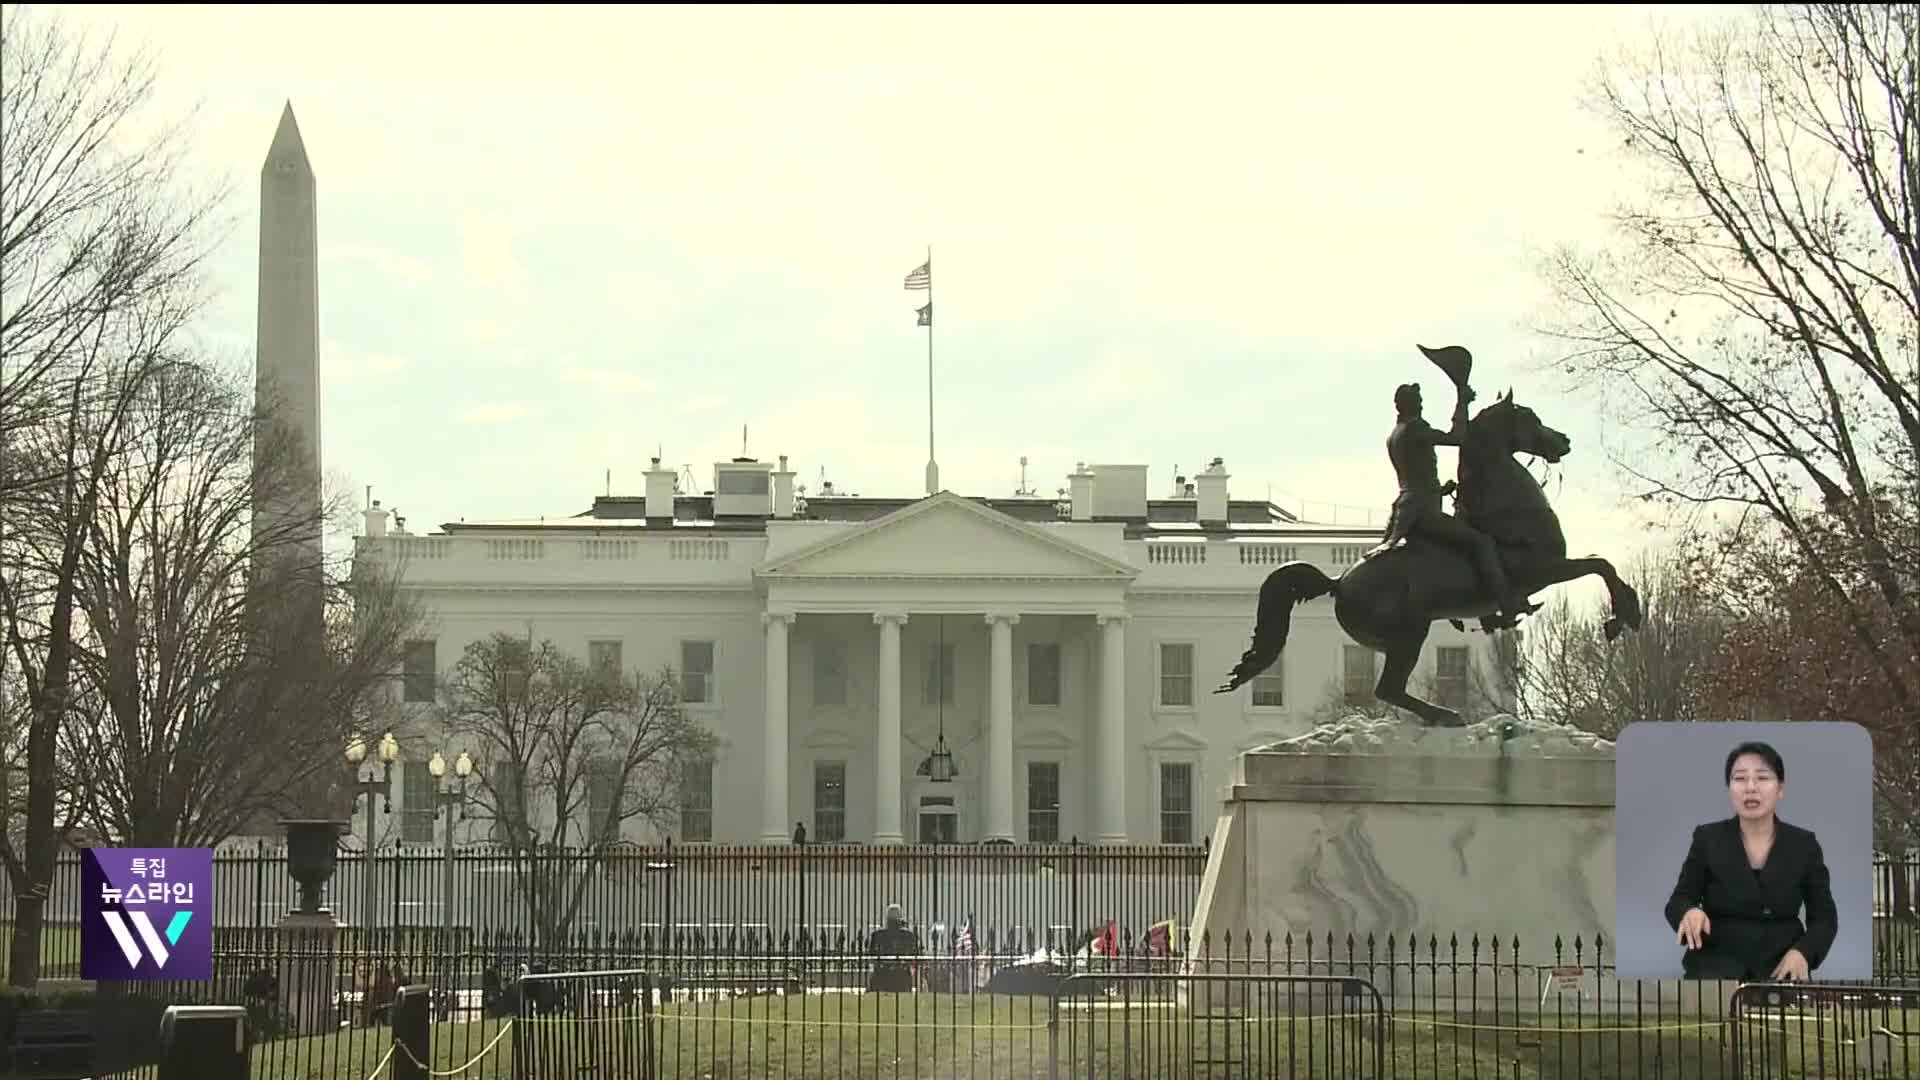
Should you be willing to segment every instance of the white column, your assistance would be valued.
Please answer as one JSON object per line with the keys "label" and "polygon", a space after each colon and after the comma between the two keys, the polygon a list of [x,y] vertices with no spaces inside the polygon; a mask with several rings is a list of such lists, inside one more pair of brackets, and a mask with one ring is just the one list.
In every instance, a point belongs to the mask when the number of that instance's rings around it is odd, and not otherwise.
{"label": "white column", "polygon": [[1014,842],[1013,775],[1013,719],[1012,628],[1018,621],[1017,615],[995,613],[985,616],[991,631],[988,740],[986,749],[984,842]]}
{"label": "white column", "polygon": [[904,842],[902,819],[901,631],[907,617],[900,614],[878,613],[872,617],[879,628],[879,646],[877,691],[876,770],[875,783],[876,801],[873,843],[878,844],[899,844]]}
{"label": "white column", "polygon": [[1102,657],[1100,667],[1100,684],[1096,784],[1099,794],[1099,813],[1097,841],[1104,844],[1123,844],[1127,842],[1126,792],[1125,657],[1124,616],[1107,615],[1096,619],[1102,629]]}
{"label": "white column", "polygon": [[765,723],[763,739],[764,773],[762,842],[770,844],[789,843],[792,836],[792,825],[789,821],[788,779],[790,774],[788,709],[789,701],[789,628],[795,617],[792,613],[765,613],[762,617],[766,630],[766,684]]}

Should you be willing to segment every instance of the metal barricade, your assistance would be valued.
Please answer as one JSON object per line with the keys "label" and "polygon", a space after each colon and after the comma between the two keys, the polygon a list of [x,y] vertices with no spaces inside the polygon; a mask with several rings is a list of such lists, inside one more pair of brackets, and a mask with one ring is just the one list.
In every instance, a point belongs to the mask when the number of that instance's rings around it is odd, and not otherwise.
{"label": "metal barricade", "polygon": [[519,994],[512,1043],[514,1080],[580,1080],[591,1077],[654,1080],[657,1060],[654,1018],[656,983],[653,974],[640,968],[604,971],[525,974],[514,985]]}
{"label": "metal barricade", "polygon": [[1825,1080],[1920,1080],[1920,988],[1851,984],[1783,983],[1747,983],[1736,988],[1729,999],[1731,1075],[1746,1080],[1774,1080],[1778,1078],[1819,1077]]}
{"label": "metal barricade", "polygon": [[1333,976],[1093,970],[1073,973],[1054,987],[1049,1024],[1049,1080],[1120,1077],[1136,1080],[1179,1077],[1218,1080],[1296,1076],[1338,1076],[1355,1080],[1385,1080],[1386,1010],[1380,991],[1367,979]]}

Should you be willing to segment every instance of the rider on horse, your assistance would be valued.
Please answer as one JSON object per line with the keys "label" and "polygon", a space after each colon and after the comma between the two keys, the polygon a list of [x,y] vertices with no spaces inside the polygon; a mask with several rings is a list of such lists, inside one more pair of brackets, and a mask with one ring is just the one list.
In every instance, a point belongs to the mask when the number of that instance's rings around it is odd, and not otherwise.
{"label": "rider on horse", "polygon": [[[1408,383],[1396,388],[1394,399],[1398,417],[1386,443],[1399,483],[1384,541],[1366,554],[1368,558],[1386,551],[1416,535],[1452,547],[1473,559],[1499,610],[1499,621],[1507,625],[1530,608],[1528,597],[1512,588],[1490,537],[1445,512],[1442,500],[1456,488],[1451,481],[1443,487],[1438,480],[1436,446],[1460,446],[1468,420],[1467,408],[1475,393],[1465,384],[1464,373],[1456,377],[1458,396],[1450,430],[1442,432],[1424,420],[1420,385]],[[1447,351],[1422,349],[1443,368],[1452,367],[1443,360]]]}

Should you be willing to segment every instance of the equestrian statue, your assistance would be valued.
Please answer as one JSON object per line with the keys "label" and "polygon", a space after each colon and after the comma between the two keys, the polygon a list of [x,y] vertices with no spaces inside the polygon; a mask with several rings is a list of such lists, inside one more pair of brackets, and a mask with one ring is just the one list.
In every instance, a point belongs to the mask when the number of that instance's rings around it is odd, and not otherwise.
{"label": "equestrian statue", "polygon": [[[1571,451],[1569,438],[1514,401],[1510,390],[1469,420],[1471,355],[1463,346],[1418,349],[1456,386],[1456,407],[1448,430],[1438,430],[1424,419],[1419,384],[1402,384],[1394,393],[1397,418],[1386,445],[1400,485],[1383,541],[1333,581],[1311,562],[1293,561],[1276,568],[1261,586],[1252,643],[1216,694],[1234,691],[1273,665],[1285,647],[1294,605],[1331,594],[1338,623],[1350,638],[1386,658],[1374,692],[1377,699],[1415,713],[1427,726],[1459,726],[1459,713],[1411,696],[1406,688],[1434,621],[1476,619],[1487,633],[1511,628],[1539,607],[1529,601],[1533,592],[1592,574],[1603,578],[1612,608],[1604,629],[1609,640],[1641,625],[1641,600],[1608,560],[1595,556],[1570,560],[1562,527],[1540,485],[1516,456],[1525,454],[1556,464]],[[1440,485],[1435,448],[1458,447],[1457,480]],[[1454,494],[1456,515],[1445,513],[1443,499]]]}

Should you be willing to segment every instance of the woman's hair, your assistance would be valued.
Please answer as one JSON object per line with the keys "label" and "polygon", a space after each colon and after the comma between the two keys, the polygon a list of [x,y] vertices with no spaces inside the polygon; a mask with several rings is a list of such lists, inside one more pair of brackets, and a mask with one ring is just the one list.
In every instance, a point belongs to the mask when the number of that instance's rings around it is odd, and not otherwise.
{"label": "woman's hair", "polygon": [[1751,754],[1762,758],[1778,780],[1784,783],[1786,779],[1784,761],[1780,754],[1768,743],[1756,741],[1742,742],[1730,752],[1725,760],[1723,782],[1730,784],[1732,770],[1736,761],[1742,756]]}

